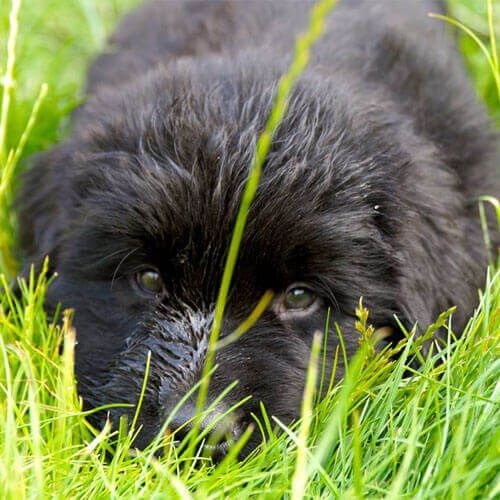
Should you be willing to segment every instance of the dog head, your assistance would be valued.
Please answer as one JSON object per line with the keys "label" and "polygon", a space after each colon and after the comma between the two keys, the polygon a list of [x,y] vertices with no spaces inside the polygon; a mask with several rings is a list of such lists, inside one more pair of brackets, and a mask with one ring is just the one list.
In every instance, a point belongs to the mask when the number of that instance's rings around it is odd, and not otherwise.
{"label": "dog head", "polygon": [[[139,422],[143,427],[136,444],[147,445],[183,396],[198,383],[204,364],[218,290],[236,216],[258,138],[263,129],[276,89],[277,76],[259,70],[260,64],[246,71],[223,67],[216,61],[211,66],[180,64],[176,71],[159,70],[122,90],[102,92],[79,110],[73,136],[54,150],[39,157],[27,175],[22,194],[22,242],[31,257],[50,255],[52,268],[58,274],[47,294],[48,309],[59,303],[75,309],[74,322],[77,331],[76,370],[80,392],[89,407],[118,402],[137,405],[149,352],[150,368]],[[419,199],[419,192],[445,172],[436,171],[429,180],[418,167],[419,161],[434,162],[432,147],[416,139],[405,119],[380,95],[374,96],[351,81],[321,82],[305,75],[290,97],[288,111],[273,140],[250,211],[222,325],[221,338],[230,334],[242,323],[268,289],[273,292],[272,302],[256,323],[241,338],[217,351],[209,392],[209,404],[234,381],[238,384],[214,407],[218,416],[247,396],[225,431],[236,438],[264,403],[268,412],[286,423],[298,416],[313,334],[324,331],[330,314],[326,359],[330,371],[340,342],[335,325],[340,326],[348,355],[354,353],[360,343],[354,325],[354,310],[361,295],[371,312],[371,320],[376,327],[394,326],[395,313],[404,321],[428,321],[439,303],[426,307],[433,299],[424,290],[404,290],[403,264],[408,261],[408,221],[413,219],[414,251],[420,252],[419,220],[415,206],[421,203],[431,211],[437,202],[442,212],[443,199]],[[195,394],[180,409],[171,424],[176,429],[193,416]],[[133,409],[112,409],[114,419],[124,413],[133,414]],[[338,357],[337,377],[343,374],[343,356]],[[416,182],[420,182],[417,196],[410,197]],[[246,449],[259,442],[255,435]]]}

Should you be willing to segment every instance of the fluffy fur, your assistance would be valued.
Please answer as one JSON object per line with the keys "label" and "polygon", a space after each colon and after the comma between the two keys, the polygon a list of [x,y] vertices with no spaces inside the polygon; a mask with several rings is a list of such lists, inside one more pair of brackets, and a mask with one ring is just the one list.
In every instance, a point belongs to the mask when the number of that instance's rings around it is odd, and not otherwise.
{"label": "fluffy fur", "polygon": [[[268,412],[287,423],[298,415],[312,335],[324,329],[327,310],[331,309],[328,362],[340,343],[333,324],[341,327],[349,356],[357,349],[359,338],[353,327],[355,306],[362,295],[376,327],[395,326],[395,315],[407,326],[417,323],[420,332],[444,309],[457,304],[454,326],[458,333],[472,311],[485,275],[486,255],[477,212],[478,194],[499,195],[497,138],[467,79],[445,23],[427,18],[427,12],[441,9],[436,1],[344,0],[335,8],[311,61],[292,94],[287,113],[273,141],[246,230],[223,326],[223,337],[243,321],[266,290],[274,290],[273,304],[241,339],[218,352],[209,396],[210,402],[235,379],[239,384],[213,412],[219,414],[243,397],[251,396],[225,428],[235,438],[265,402]],[[290,63],[295,35],[306,28],[309,1],[253,0],[249,2],[176,0],[150,2],[124,19],[107,50],[90,68],[87,102],[75,112],[73,133],[65,142],[34,159],[19,197],[22,246],[28,263],[49,255],[52,268],[58,275],[48,291],[47,308],[52,311],[58,303],[75,309],[74,323],[77,333],[76,368],[79,390],[88,406],[137,402],[149,350],[152,357],[137,446],[145,446],[158,431],[170,411],[199,378],[203,366],[215,302],[232,228],[257,139],[267,119],[279,77]],[[300,312],[284,308],[286,289],[294,283],[304,284],[316,297],[314,306]],[[138,271],[157,268],[166,286],[156,298],[143,293],[133,281]],[[192,416],[193,402],[189,400],[171,425],[175,428]],[[112,418],[134,410],[114,409]],[[259,441],[254,435],[247,450]],[[342,356],[337,375],[343,374]]]}

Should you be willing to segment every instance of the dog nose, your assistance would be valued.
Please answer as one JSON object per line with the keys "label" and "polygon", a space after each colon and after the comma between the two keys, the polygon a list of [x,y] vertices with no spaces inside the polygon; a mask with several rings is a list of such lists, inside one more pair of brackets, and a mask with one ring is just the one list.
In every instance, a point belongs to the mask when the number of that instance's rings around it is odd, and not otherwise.
{"label": "dog nose", "polygon": [[[203,416],[198,428],[200,433],[205,433],[203,444],[203,450],[215,460],[218,461],[224,457],[232,442],[236,442],[241,435],[241,430],[236,417],[233,413],[228,413],[228,409],[225,405],[219,404],[209,412]],[[188,400],[172,414],[167,418],[168,422],[168,429],[174,436],[175,441],[182,443],[193,428],[197,412],[196,403],[192,401]]]}

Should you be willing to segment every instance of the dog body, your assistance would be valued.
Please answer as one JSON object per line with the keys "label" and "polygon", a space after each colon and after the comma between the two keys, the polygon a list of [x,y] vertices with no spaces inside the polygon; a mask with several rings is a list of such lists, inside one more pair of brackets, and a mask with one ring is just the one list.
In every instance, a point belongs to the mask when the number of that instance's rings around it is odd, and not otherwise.
{"label": "dog body", "polygon": [[[445,24],[426,15],[441,8],[435,1],[345,0],[334,9],[309,65],[290,96],[288,111],[273,140],[245,232],[221,333],[228,336],[247,316],[267,289],[274,292],[273,302],[254,326],[240,339],[217,352],[208,400],[212,401],[235,379],[239,383],[214,410],[219,413],[248,395],[252,398],[238,409],[230,430],[235,438],[264,401],[268,412],[287,422],[298,416],[313,333],[325,329],[327,311],[331,311],[327,358],[330,370],[339,341],[335,326],[340,326],[349,356],[358,348],[359,335],[354,328],[354,311],[361,295],[375,327],[392,327],[398,340],[395,314],[405,326],[423,329],[443,310],[457,304],[454,325],[459,332],[472,311],[486,272],[486,255],[478,217],[477,198],[483,194],[499,195],[497,139],[468,81]],[[77,332],[76,371],[80,392],[89,407],[113,402],[137,404],[149,351],[151,364],[140,421],[139,447],[149,443],[180,398],[200,379],[216,300],[232,229],[257,140],[271,108],[278,81],[292,59],[294,36],[307,28],[309,1],[254,0],[249,2],[176,0],[151,2],[125,18],[113,38],[109,50],[92,65],[88,83],[89,100],[75,112],[73,133],[68,140],[38,157],[25,179],[20,198],[21,243],[29,262],[48,256],[58,276],[49,289],[46,306],[50,311],[59,303],[75,309],[74,323]],[[192,398],[179,412],[174,428],[193,415]],[[114,418],[133,409],[112,410]],[[342,355],[336,373],[343,375]],[[248,450],[259,441],[251,439]]]}

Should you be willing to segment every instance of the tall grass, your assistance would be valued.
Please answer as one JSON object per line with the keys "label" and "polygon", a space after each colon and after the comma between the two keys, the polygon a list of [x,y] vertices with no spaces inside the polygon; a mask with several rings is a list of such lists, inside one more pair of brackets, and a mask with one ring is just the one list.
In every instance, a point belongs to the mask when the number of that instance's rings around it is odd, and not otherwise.
{"label": "tall grass", "polygon": [[[189,449],[183,453],[167,439],[159,439],[146,451],[133,450],[131,432],[127,428],[92,430],[85,421],[75,389],[73,374],[74,334],[68,314],[60,324],[47,322],[42,306],[47,284],[44,267],[40,276],[31,275],[27,283],[21,284],[23,299],[15,299],[9,291],[7,279],[15,270],[13,247],[15,225],[10,204],[21,158],[57,140],[66,128],[65,117],[76,101],[86,61],[103,43],[106,30],[126,5],[117,1],[104,4],[87,0],[43,0],[44,7],[27,1],[19,12],[19,1],[13,0],[8,9],[0,12],[0,26],[11,26],[1,42],[2,106],[0,117],[0,152],[1,170],[0,199],[0,330],[0,497],[16,499],[30,497],[152,498],[325,498],[338,497],[495,498],[500,496],[500,272],[492,265],[478,309],[458,341],[450,328],[447,346],[425,357],[422,368],[414,370],[408,361],[420,347],[422,339],[397,346],[400,356],[394,362],[392,350],[377,356],[371,347],[375,334],[370,327],[368,312],[359,304],[357,325],[364,343],[350,364],[344,382],[332,389],[324,400],[313,407],[316,370],[310,369],[302,410],[302,419],[290,428],[265,415],[259,424],[265,440],[262,448],[242,463],[236,462],[235,451],[216,467],[202,458],[195,464]],[[259,144],[247,197],[240,214],[240,232],[233,239],[235,255],[244,227],[244,219],[273,130],[286,109],[286,95],[294,80],[326,12],[319,9],[285,83],[265,136]],[[498,26],[485,15],[463,19],[466,26],[472,18],[475,30],[491,34],[481,38],[490,60],[482,60],[481,79],[487,72],[494,84],[500,78],[492,33]],[[451,2],[453,15],[468,12],[473,2]],[[489,89],[485,94],[493,115],[500,111],[500,99],[491,96]],[[321,339],[318,335],[314,343],[311,366],[321,359]],[[462,40],[474,69],[478,52]],[[453,324],[447,311],[436,322],[445,327]],[[155,447],[164,448],[163,458],[156,458]],[[217,330],[210,348],[217,349]],[[224,297],[219,302],[220,316],[224,309]],[[320,3],[326,10],[334,1]],[[231,269],[229,265],[226,278],[229,286]],[[16,45],[17,25],[21,31]],[[117,442],[111,451],[110,440]],[[75,65],[68,71],[68,61]]]}

